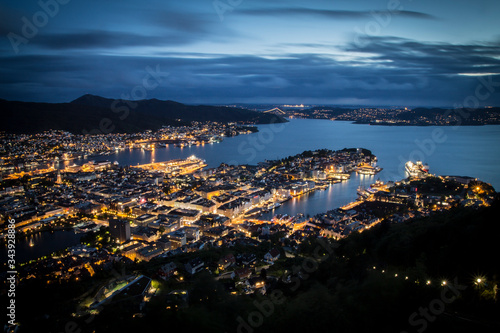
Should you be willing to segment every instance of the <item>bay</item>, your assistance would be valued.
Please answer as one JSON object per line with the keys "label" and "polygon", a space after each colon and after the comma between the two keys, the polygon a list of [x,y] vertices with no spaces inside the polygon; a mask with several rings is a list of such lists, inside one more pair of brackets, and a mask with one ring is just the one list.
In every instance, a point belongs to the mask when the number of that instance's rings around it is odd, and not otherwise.
{"label": "bay", "polygon": [[[58,230],[56,231],[42,231],[38,232],[19,240],[16,240],[16,248],[15,259],[17,263],[21,263],[47,256],[48,256],[54,252],[76,245],[80,244],[80,239],[84,234],[77,234],[72,230]],[[4,246],[0,252],[0,257],[6,261],[7,256],[7,246]]]}
{"label": "bay", "polygon": [[[432,173],[444,175],[467,175],[476,177],[496,187],[500,187],[500,176],[498,172],[500,163],[500,125],[454,127],[382,126],[361,125],[345,122],[324,120],[292,119],[288,124],[258,125],[260,132],[226,139],[220,143],[180,148],[171,145],[166,148],[159,148],[151,152],[138,149],[121,151],[102,158],[117,161],[122,165],[133,165],[164,161],[177,158],[185,158],[194,155],[207,161],[208,167],[217,167],[220,163],[245,164],[256,164],[263,161],[287,157],[304,151],[325,148],[335,150],[347,147],[361,147],[369,149],[378,157],[379,165],[385,169],[378,175],[383,180],[398,180],[405,177],[404,162],[419,159],[429,164]],[[440,137],[439,143],[433,138]]]}
{"label": "bay", "polygon": [[[367,187],[378,179],[385,181],[405,179],[404,164],[407,160],[421,160],[429,164],[431,173],[442,175],[451,175],[472,176],[491,184],[498,190],[500,186],[500,125],[458,127],[376,126],[353,124],[349,122],[323,120],[293,119],[284,124],[259,125],[259,132],[225,139],[220,143],[180,148],[172,145],[151,151],[137,149],[120,151],[113,154],[94,159],[116,161],[121,165],[134,165],[188,157],[194,155],[205,160],[209,167],[217,167],[222,163],[255,165],[260,162],[291,156],[305,151],[325,148],[335,150],[354,147],[362,147],[371,150],[378,158],[378,165],[385,169],[376,176],[369,176],[353,174],[350,180],[292,199],[260,218],[269,219],[276,214],[294,215],[301,213],[312,216],[344,205],[356,199],[356,191],[359,186]],[[18,247],[19,262],[29,260],[78,243],[79,237],[71,232],[57,231],[53,233],[41,233],[34,242],[35,246],[29,248],[29,240],[21,241]],[[78,162],[85,163],[85,159]]]}
{"label": "bay", "polygon": [[263,217],[270,218],[274,214],[294,214],[301,213],[314,215],[346,204],[356,199],[356,189],[360,186],[366,187],[378,179],[385,181],[396,181],[405,178],[404,163],[409,160],[420,160],[429,164],[431,174],[471,176],[492,184],[496,189],[500,188],[500,175],[498,166],[500,166],[500,126],[465,126],[461,127],[447,126],[385,126],[363,125],[340,121],[301,119],[291,119],[289,123],[281,124],[259,125],[259,132],[225,139],[220,143],[180,148],[171,146],[153,151],[137,150],[129,150],[121,151],[105,157],[112,161],[118,161],[120,165],[134,165],[180,158],[185,158],[194,155],[207,161],[208,167],[217,167],[220,163],[237,164],[251,164],[291,156],[305,151],[326,148],[334,150],[353,147],[361,147],[369,149],[378,157],[378,165],[385,169],[376,176],[353,175],[349,181],[334,185],[323,191],[318,191],[289,201]]}

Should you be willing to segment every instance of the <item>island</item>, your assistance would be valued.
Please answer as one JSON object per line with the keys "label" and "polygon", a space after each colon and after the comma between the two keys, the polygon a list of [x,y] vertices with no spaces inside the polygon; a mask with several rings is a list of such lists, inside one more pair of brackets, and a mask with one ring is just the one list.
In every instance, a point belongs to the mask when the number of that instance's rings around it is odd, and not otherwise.
{"label": "island", "polygon": [[[278,106],[271,109],[263,110],[263,113],[269,113],[290,118],[317,119],[322,119],[336,121],[348,121],[358,124],[363,124],[393,126],[469,126],[496,125],[500,124],[500,107],[470,108],[459,107],[455,108],[425,108],[419,107],[415,108],[401,107],[354,107],[308,106],[300,105],[298,106]],[[264,107],[259,105],[258,109]]]}

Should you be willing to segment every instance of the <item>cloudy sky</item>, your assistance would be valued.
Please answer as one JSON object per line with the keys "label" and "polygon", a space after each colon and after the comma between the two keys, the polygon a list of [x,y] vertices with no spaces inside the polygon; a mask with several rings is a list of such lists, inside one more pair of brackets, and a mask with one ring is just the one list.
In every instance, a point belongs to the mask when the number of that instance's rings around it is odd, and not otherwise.
{"label": "cloudy sky", "polygon": [[[0,7],[0,98],[26,101],[67,102],[87,93],[113,98],[127,97],[168,99],[186,103],[293,103],[349,105],[451,106],[478,100],[483,105],[500,105],[500,1],[494,0],[204,0],[175,1],[171,0],[2,0]],[[147,73],[158,71],[157,82]],[[487,87],[477,88],[486,82]]]}

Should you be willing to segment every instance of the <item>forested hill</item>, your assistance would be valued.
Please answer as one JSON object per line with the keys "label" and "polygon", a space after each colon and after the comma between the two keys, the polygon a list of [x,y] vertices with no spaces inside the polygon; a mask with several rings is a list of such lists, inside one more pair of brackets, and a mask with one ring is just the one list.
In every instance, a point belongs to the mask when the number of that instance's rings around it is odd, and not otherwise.
{"label": "forested hill", "polygon": [[[261,278],[267,280],[266,295],[231,295],[227,288],[227,283],[217,279],[208,271],[197,274],[186,284],[172,280],[165,282],[157,296],[149,303],[143,316],[133,316],[135,310],[124,301],[106,305],[101,313],[90,320],[71,317],[73,299],[86,291],[85,286],[74,284],[40,287],[37,281],[23,288],[18,301],[35,319],[28,324],[27,331],[36,327],[41,331],[47,331],[69,320],[75,321],[90,331],[99,329],[110,332],[128,332],[166,327],[183,332],[433,332],[500,332],[500,305],[498,291],[500,280],[500,241],[498,243],[500,206],[497,201],[490,207],[477,210],[470,208],[456,208],[430,217],[412,220],[399,224],[383,223],[360,234],[353,234],[337,243],[312,237],[300,244],[299,255],[274,263]],[[270,246],[264,243],[257,248],[252,246],[227,249],[210,249],[194,255],[207,259],[220,257],[224,251],[241,251],[266,253]],[[125,269],[154,277],[159,266],[174,259],[163,259],[146,263],[132,264]],[[55,309],[42,308],[46,298],[31,299],[32,289],[59,300]],[[171,292],[180,288],[188,292],[185,302],[173,303]],[[57,313],[48,319],[36,313]],[[173,308],[170,304],[182,304]]]}
{"label": "forested hill", "polygon": [[92,132],[109,133],[131,133],[143,131],[148,129],[155,130],[164,125],[184,125],[193,121],[236,122],[247,124],[262,124],[287,122],[282,116],[252,111],[246,109],[220,106],[194,105],[188,105],[171,101],[165,101],[153,99],[134,101],[115,100],[92,95],[85,95],[69,103],[40,103],[9,101],[0,99],[0,107],[2,118],[0,125],[0,131],[5,131],[11,133],[36,133],[48,130],[64,130],[77,134]]}

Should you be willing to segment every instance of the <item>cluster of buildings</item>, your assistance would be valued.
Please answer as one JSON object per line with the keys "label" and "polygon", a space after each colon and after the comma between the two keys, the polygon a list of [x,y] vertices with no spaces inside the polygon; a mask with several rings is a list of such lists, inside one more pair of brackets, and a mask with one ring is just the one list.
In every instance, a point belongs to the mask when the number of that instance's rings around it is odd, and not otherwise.
{"label": "cluster of buildings", "polygon": [[37,265],[38,261],[27,265],[42,275],[50,274],[51,278],[70,279],[83,278],[99,269],[101,265],[121,259],[147,261],[159,257],[174,257],[178,254],[194,252],[213,247],[227,248],[240,244],[257,245],[276,234],[290,240],[291,251],[296,250],[302,239],[315,232],[303,216],[263,221],[258,220],[259,212],[270,210],[289,198],[326,186],[330,183],[346,177],[361,164],[371,165],[376,162],[375,156],[363,149],[307,152],[281,161],[268,161],[255,166],[234,166],[223,164],[216,168],[208,169],[203,168],[203,162],[195,157],[159,163],[154,166],[123,167],[107,161],[88,163],[82,166],[69,166],[60,170],[49,170],[45,173],[26,177],[15,186],[4,188],[0,194],[0,213],[4,221],[8,218],[15,218],[18,233],[37,231],[41,228],[55,229],[55,226],[74,227],[75,232],[87,232],[105,226],[110,234],[98,236],[109,237],[117,241],[108,245],[88,244],[86,251],[71,252],[55,261],[49,257],[50,265]]}
{"label": "cluster of buildings", "polygon": [[460,206],[477,208],[491,205],[495,197],[495,192],[491,185],[470,177],[456,176],[436,176],[429,173],[422,177],[410,177],[401,181],[384,183],[379,181],[373,184],[367,189],[358,189],[359,200],[355,202],[312,218],[308,225],[319,229],[320,235],[337,239],[343,238],[353,232],[361,232],[368,229],[384,220],[394,223],[400,223],[418,217],[428,216],[435,212],[446,210]]}
{"label": "cluster of buildings", "polygon": [[323,119],[368,122],[368,123],[375,122],[382,122],[393,123],[395,118],[397,118],[404,113],[410,111],[408,108],[396,108],[392,109],[378,108],[362,108],[352,109],[323,107],[300,107],[302,106],[294,107],[284,106],[280,109],[272,109],[277,110],[281,112],[271,112],[274,113],[283,115],[292,118]]}
{"label": "cluster of buildings", "polygon": [[76,166],[69,166],[61,170],[50,170],[43,174],[27,177],[23,184],[4,188],[0,194],[0,214],[4,220],[8,217],[15,219],[20,232],[25,231],[49,224],[61,217],[77,215],[95,219],[100,223],[107,223],[97,219],[97,215],[109,214],[130,220],[139,227],[144,239],[151,239],[155,237],[152,229],[169,228],[172,216],[180,217],[178,227],[188,226],[206,215],[214,214],[228,219],[230,223],[240,223],[244,218],[257,217],[260,213],[274,208],[290,198],[326,186],[330,183],[345,179],[361,165],[374,166],[377,158],[364,149],[345,149],[340,151],[325,150],[305,153],[279,161],[268,161],[255,166],[221,164],[218,168],[204,169],[205,162],[193,156],[183,160],[176,160],[136,167],[122,167],[108,161],[103,161]]}
{"label": "cluster of buildings", "polygon": [[[20,275],[22,279],[45,276],[48,281],[84,279],[102,270],[108,270],[117,262],[143,262],[160,263],[155,275],[164,279],[174,278],[181,281],[206,269],[224,280],[230,293],[244,293],[265,292],[265,284],[259,272],[262,267],[269,267],[281,258],[299,255],[301,242],[312,237],[342,238],[354,232],[363,232],[384,220],[399,222],[459,205],[476,207],[491,204],[495,192],[489,185],[472,178],[451,176],[439,177],[428,174],[424,178],[413,177],[394,183],[377,182],[367,189],[358,189],[359,200],[343,207],[313,217],[276,215],[269,221],[259,220],[259,214],[272,209],[289,199],[348,178],[352,172],[376,167],[377,159],[369,150],[358,148],[335,151],[326,150],[308,151],[285,159],[263,162],[255,166],[222,164],[216,168],[204,168],[204,162],[196,157],[141,166],[125,167],[106,161],[66,168],[24,178],[22,182],[2,189],[0,193],[0,212],[2,219],[15,218],[18,233],[61,224],[61,220],[67,221],[65,227],[75,227],[75,232],[97,230],[97,239],[106,238],[111,242],[95,242],[71,248],[63,256],[47,258],[23,265]],[[204,249],[221,249],[222,256],[208,260],[199,254]],[[266,253],[257,254],[249,249],[268,243],[273,245]]]}
{"label": "cluster of buildings", "polygon": [[370,124],[410,126],[415,125],[440,126],[459,126],[463,124],[483,125],[490,124],[498,124],[500,121],[500,113],[498,108],[489,107],[472,112],[459,109],[455,110],[435,109],[419,109],[415,111],[406,107],[402,108],[357,108],[353,109],[325,107],[291,107],[283,106],[281,110],[277,108],[267,111],[275,114],[284,115],[290,118],[324,119],[356,122],[357,123]]}
{"label": "cluster of buildings", "polygon": [[58,168],[69,165],[70,161],[83,160],[97,156],[109,155],[124,149],[155,149],[155,147],[164,147],[169,144],[180,145],[196,145],[219,142],[225,137],[251,133],[255,131],[255,127],[240,126],[233,123],[227,124],[212,122],[194,122],[189,126],[182,126],[176,127],[166,126],[155,132],[149,130],[141,133],[127,134],[74,134],[64,131],[53,131],[36,134],[14,134],[0,133],[0,175],[5,178],[18,178],[27,174],[31,175],[42,174],[52,168]]}
{"label": "cluster of buildings", "polygon": [[97,272],[110,270],[116,260],[120,259],[112,256],[107,250],[103,249],[99,250],[85,245],[78,245],[68,249],[67,255],[48,257],[38,260],[34,260],[29,263],[22,266],[19,277],[20,281],[32,279],[45,279],[47,284],[58,283],[65,281],[79,281],[94,276]]}

